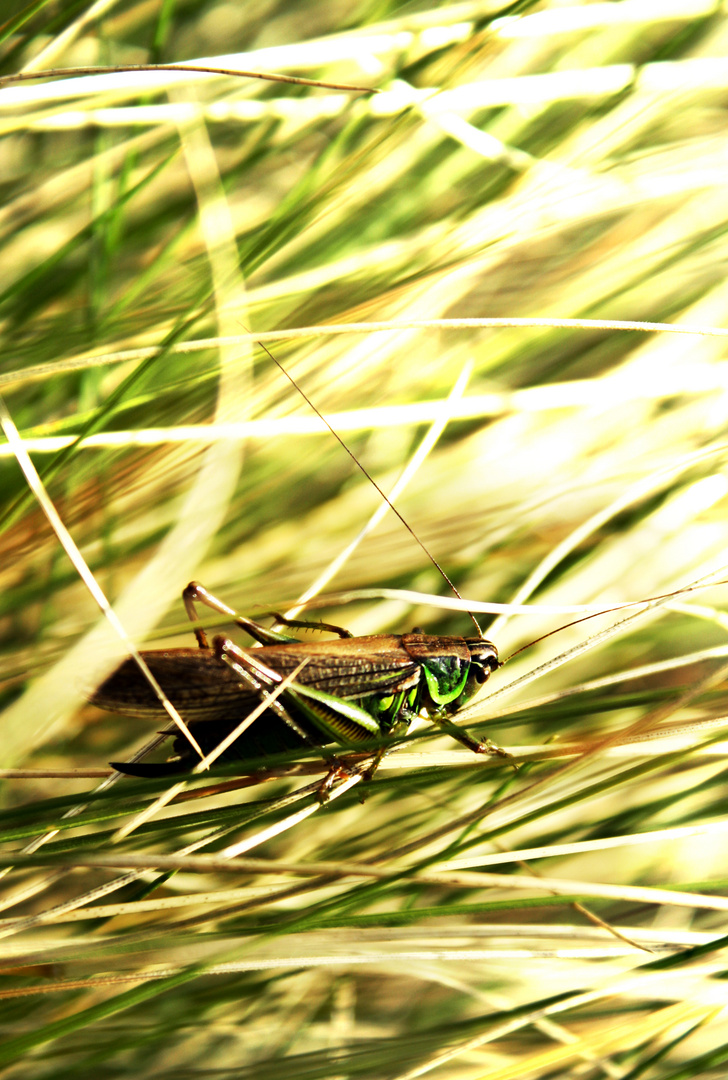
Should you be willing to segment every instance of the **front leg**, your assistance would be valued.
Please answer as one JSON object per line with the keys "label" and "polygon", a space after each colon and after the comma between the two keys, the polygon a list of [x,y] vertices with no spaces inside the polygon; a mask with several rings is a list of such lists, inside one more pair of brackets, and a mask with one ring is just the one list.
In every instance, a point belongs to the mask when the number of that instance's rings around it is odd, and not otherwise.
{"label": "front leg", "polygon": [[439,714],[434,712],[430,714],[430,719],[437,724],[453,738],[476,754],[499,756],[513,761],[512,755],[488,739],[481,741],[474,738],[465,730],[456,724],[444,713]]}

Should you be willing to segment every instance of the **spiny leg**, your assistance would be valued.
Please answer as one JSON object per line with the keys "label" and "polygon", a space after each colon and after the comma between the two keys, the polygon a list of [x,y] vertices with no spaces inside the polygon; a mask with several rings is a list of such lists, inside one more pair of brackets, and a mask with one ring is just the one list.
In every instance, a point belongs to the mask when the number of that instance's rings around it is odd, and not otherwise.
{"label": "spiny leg", "polygon": [[212,642],[216,658],[224,662],[252,690],[305,742],[310,743],[310,738],[295,721],[279,697],[272,697],[271,692],[282,680],[281,675],[260,662],[252,655],[239,647],[230,639],[223,636],[216,636]]}
{"label": "spiny leg", "polygon": [[194,626],[194,631],[198,644],[202,648],[209,648],[207,636],[204,630],[199,624],[195,601],[200,602],[219,614],[224,615],[248,632],[253,638],[263,644],[277,643],[279,638],[253,620],[240,615],[199,583],[193,581],[188,584],[183,592],[183,600],[187,614]]}
{"label": "spiny leg", "polygon": [[213,643],[215,656],[224,662],[265,702],[267,707],[292,729],[301,740],[303,745],[316,750],[322,757],[328,768],[327,775],[319,788],[319,797],[322,802],[327,801],[329,793],[336,779],[352,775],[351,770],[335,755],[327,751],[308,734],[295,719],[283,700],[288,692],[284,689],[279,696],[274,697],[271,692],[282,680],[281,675],[260,662],[255,656],[254,652],[246,652],[228,638],[217,636]]}
{"label": "spiny leg", "polygon": [[341,638],[350,638],[354,636],[351,632],[337,625],[320,621],[291,619],[275,611],[268,611],[260,614],[260,618],[267,617],[273,617],[277,623],[285,626],[324,631],[336,634]]}
{"label": "spiny leg", "polygon": [[[207,635],[200,625],[194,602],[200,602],[219,614],[224,615],[243,629],[255,640],[264,645],[281,643],[287,639],[275,631],[262,626],[255,620],[239,615],[236,611],[220,600],[200,583],[193,581],[188,584],[183,592],[183,600],[188,617],[195,624],[194,631],[199,647],[209,648]],[[345,629],[332,624],[302,620],[289,620],[278,612],[261,612],[260,618],[271,617],[283,625],[327,631],[344,638],[353,636]]]}

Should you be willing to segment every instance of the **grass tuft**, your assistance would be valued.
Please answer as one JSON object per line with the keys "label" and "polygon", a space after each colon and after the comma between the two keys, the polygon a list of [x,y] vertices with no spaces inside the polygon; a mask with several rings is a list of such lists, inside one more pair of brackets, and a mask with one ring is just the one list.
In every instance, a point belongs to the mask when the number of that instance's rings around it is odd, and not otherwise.
{"label": "grass tuft", "polygon": [[[6,22],[0,45],[0,378],[5,436],[0,439],[0,694],[2,742],[0,953],[4,972],[0,1059],[9,1077],[256,1077],[638,1078],[722,1077],[728,1051],[724,983],[727,621],[724,611],[728,561],[726,82],[726,13],[712,2],[395,6],[192,3],[94,8],[35,5]],[[477,757],[423,724],[367,783],[338,783],[323,808],[315,796],[326,767],[312,754],[284,755],[242,777],[229,768],[171,781],[107,781],[109,760],[125,760],[154,736],[153,725],[94,709],[88,694],[125,654],[28,485],[32,470],[12,442],[14,424],[61,520],[136,648],[193,645],[180,594],[193,577],[242,614],[291,608],[362,530],[382,500],[256,341],[264,343],[386,492],[440,423],[395,500],[399,511],[471,604],[503,606],[479,617],[503,658],[566,623],[574,624],[514,655],[461,717],[473,732],[503,745],[517,760]],[[408,631],[472,635],[472,625],[416,542],[390,512],[338,565],[314,616],[362,634]],[[188,71],[81,73],[81,68],[162,61],[268,72],[378,89],[378,95]],[[73,77],[2,83],[5,75],[76,68]]]}

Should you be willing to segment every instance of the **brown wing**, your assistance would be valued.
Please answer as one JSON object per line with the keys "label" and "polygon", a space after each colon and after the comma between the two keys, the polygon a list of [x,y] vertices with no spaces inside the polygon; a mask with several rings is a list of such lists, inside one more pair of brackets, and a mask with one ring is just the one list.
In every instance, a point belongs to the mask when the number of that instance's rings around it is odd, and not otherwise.
{"label": "brown wing", "polygon": [[[294,643],[262,647],[250,651],[256,660],[283,676],[289,674],[305,659],[306,664],[295,680],[340,697],[352,698],[392,690],[416,671],[418,666],[402,647],[398,635],[377,635],[366,637],[309,643]],[[221,719],[244,714],[259,702],[255,692],[242,686],[236,673],[210,649],[181,648],[177,649],[146,651],[142,654],[151,671],[174,705],[189,722]],[[128,659],[92,694],[91,701],[101,708],[129,716],[159,721],[167,716],[135,661]]]}
{"label": "brown wing", "polygon": [[[181,648],[179,649],[144,651],[142,655],[153,674],[173,704],[189,722],[238,715],[254,707],[258,700],[252,691],[242,687],[238,678],[228,665],[216,658],[211,649]],[[90,700],[101,708],[129,716],[159,721],[166,718],[166,714],[135,661],[127,658],[96,690]]]}
{"label": "brown wing", "polygon": [[418,666],[402,646],[400,635],[374,635],[309,643],[305,642],[262,647],[253,651],[254,657],[284,676],[305,660],[305,665],[295,681],[343,698],[356,698],[371,694],[392,690],[416,671]]}

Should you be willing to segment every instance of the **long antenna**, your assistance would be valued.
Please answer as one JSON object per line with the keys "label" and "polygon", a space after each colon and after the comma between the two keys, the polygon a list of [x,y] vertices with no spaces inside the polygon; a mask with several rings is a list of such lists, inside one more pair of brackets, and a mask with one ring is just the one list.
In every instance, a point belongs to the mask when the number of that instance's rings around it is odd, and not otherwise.
{"label": "long antenna", "polygon": [[[714,574],[710,574],[690,584],[669,592],[640,600],[622,603],[580,617],[567,623],[561,625],[543,634],[517,649],[502,661],[502,666],[522,652],[550,637],[566,629],[609,613],[621,612],[630,607],[645,606],[645,612],[653,606],[657,606],[677,597],[702,589],[728,583],[725,579],[713,581]],[[629,615],[630,620],[635,615]]]}
{"label": "long antenna", "polygon": [[[274,356],[263,342],[256,342],[266,353],[305,401],[312,410],[326,426],[332,435],[407,530],[422,550],[432,564],[438,571],[457,598],[463,600],[462,596],[453,582],[436,559],[410,526],[376,481],[324,416],[282,364]],[[483,633],[474,615],[468,612],[480,638],[483,639]]]}

